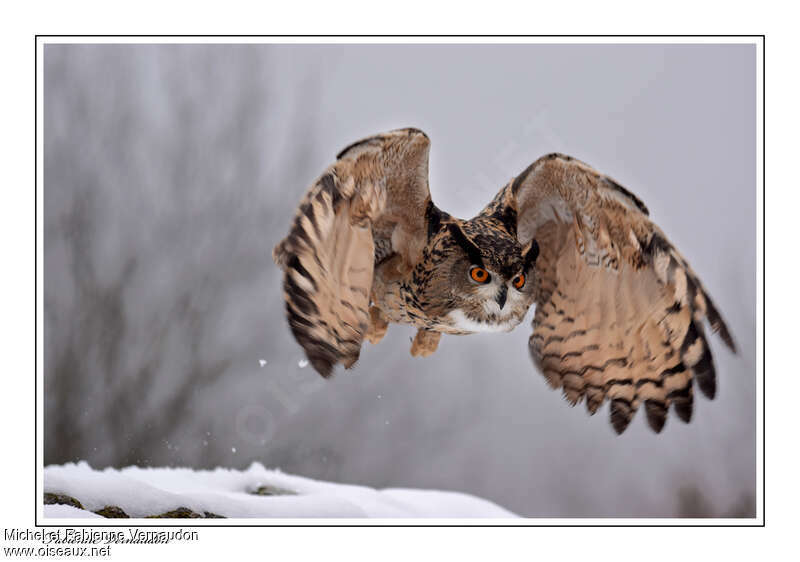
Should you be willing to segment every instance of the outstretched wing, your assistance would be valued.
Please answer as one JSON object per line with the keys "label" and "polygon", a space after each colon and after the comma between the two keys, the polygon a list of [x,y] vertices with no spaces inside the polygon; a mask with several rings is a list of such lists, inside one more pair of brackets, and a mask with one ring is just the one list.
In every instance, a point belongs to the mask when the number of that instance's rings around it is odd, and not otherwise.
{"label": "outstretched wing", "polygon": [[713,399],[716,389],[715,369],[702,322],[704,317],[734,352],[734,340],[694,271],[648,216],[648,209],[635,195],[582,162],[561,154],[551,154],[536,161],[502,190],[495,201],[504,205],[516,219],[520,242],[524,244],[534,237],[541,248],[535,269],[537,287],[534,331],[529,341],[532,358],[553,388],[562,388],[565,397],[573,405],[585,398],[588,410],[592,415],[607,398],[610,402],[611,423],[618,433],[623,432],[643,401],[650,427],[657,432],[662,430],[670,404],[685,423],[691,419],[694,380],[705,395]]}
{"label": "outstretched wing", "polygon": [[408,264],[415,262],[424,245],[426,236],[425,211],[430,201],[428,185],[428,136],[416,129],[402,129],[364,139],[345,148],[330,167],[315,181],[300,203],[289,233],[273,250],[273,259],[284,271],[284,293],[288,321],[292,332],[316,370],[326,378],[338,362],[350,368],[358,358],[363,338],[368,326],[368,311],[375,263],[394,253],[401,253]]}

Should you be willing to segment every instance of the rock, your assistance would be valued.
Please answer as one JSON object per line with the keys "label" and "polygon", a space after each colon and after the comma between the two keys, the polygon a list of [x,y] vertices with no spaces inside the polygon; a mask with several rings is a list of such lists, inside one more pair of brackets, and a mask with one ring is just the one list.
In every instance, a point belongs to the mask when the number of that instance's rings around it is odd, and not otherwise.
{"label": "rock", "polygon": [[[226,517],[205,510],[202,515],[185,507],[179,507],[173,510],[157,515],[146,516],[146,518],[224,518]],[[44,493],[44,505],[59,504],[68,505],[83,510],[87,509],[77,499],[63,494],[49,493]],[[109,505],[93,512],[106,518],[131,518],[122,508],[117,506]]]}
{"label": "rock", "polygon": [[269,485],[262,485],[256,489],[249,492],[254,495],[269,496],[292,495],[297,495],[297,492],[290,490]]}
{"label": "rock", "polygon": [[76,499],[72,497],[62,494],[50,493],[44,492],[44,505],[60,504],[67,505],[80,509],[85,509],[81,503]]}
{"label": "rock", "polygon": [[93,512],[104,517],[109,518],[129,518],[129,515],[125,513],[122,509],[116,506],[106,506],[100,510]]}
{"label": "rock", "polygon": [[178,507],[179,508],[157,515],[153,515],[145,517],[147,518],[203,518],[203,515],[195,512],[185,507]]}

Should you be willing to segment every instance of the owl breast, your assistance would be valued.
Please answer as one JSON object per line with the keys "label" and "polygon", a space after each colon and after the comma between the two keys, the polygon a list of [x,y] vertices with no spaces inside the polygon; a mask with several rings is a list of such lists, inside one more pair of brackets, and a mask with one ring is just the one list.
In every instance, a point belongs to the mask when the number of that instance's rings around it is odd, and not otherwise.
{"label": "owl breast", "polygon": [[473,319],[468,316],[459,308],[448,313],[446,317],[449,324],[448,328],[454,329],[461,333],[500,332],[509,332],[515,328],[521,321],[524,316],[519,316],[511,315],[506,318],[501,317],[496,320],[486,322]]}

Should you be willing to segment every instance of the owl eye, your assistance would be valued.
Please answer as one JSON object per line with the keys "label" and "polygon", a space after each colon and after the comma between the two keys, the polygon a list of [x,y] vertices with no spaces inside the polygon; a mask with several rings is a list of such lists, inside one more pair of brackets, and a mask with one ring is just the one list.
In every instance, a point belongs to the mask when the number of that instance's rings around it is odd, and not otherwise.
{"label": "owl eye", "polygon": [[513,279],[513,284],[516,289],[521,289],[524,287],[526,279],[524,274],[519,275]]}
{"label": "owl eye", "polygon": [[484,269],[478,266],[473,266],[470,270],[470,276],[472,280],[478,283],[484,284],[490,282],[490,276],[488,272]]}

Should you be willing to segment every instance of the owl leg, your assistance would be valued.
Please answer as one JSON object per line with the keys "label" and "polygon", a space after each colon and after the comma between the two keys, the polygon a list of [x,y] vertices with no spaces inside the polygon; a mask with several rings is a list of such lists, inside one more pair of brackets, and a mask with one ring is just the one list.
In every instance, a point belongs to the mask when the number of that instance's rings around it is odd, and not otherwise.
{"label": "owl leg", "polygon": [[442,333],[420,328],[417,333],[412,343],[410,354],[415,357],[419,356],[426,357],[434,353],[438,347],[441,336]]}
{"label": "owl leg", "polygon": [[382,310],[376,306],[372,306],[370,309],[370,316],[368,329],[366,333],[366,337],[371,344],[376,344],[382,340],[388,328],[388,320]]}

